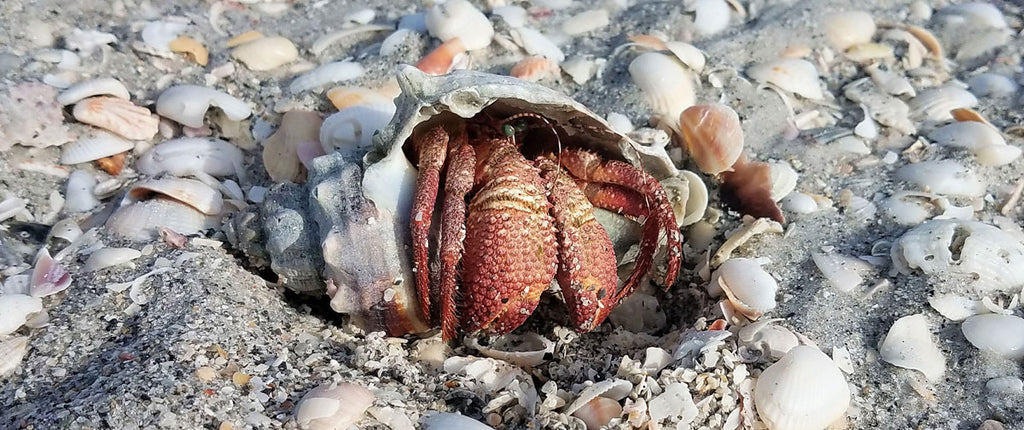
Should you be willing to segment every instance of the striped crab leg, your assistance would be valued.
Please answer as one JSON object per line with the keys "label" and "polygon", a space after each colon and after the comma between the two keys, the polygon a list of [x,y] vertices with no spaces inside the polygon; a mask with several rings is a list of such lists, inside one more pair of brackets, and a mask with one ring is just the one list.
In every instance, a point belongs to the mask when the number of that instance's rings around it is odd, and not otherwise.
{"label": "striped crab leg", "polygon": [[441,172],[444,166],[449,140],[449,136],[442,127],[438,126],[415,138],[414,143],[419,155],[417,179],[417,183],[413,199],[411,218],[411,228],[415,282],[419,301],[424,320],[428,322],[434,321],[431,305],[431,287],[429,269],[429,235],[439,184]]}

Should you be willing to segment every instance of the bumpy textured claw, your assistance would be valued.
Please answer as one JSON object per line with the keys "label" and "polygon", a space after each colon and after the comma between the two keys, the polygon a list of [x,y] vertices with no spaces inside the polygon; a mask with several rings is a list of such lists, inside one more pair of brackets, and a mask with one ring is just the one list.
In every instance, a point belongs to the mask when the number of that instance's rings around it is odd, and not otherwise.
{"label": "bumpy textured claw", "polygon": [[416,189],[413,200],[411,226],[416,286],[421,309],[425,321],[434,321],[431,306],[431,286],[428,266],[429,258],[428,248],[429,242],[429,233],[440,180],[440,174],[443,167],[448,145],[448,134],[439,125],[423,135],[415,137],[419,160]]}
{"label": "bumpy textured claw", "polygon": [[451,153],[445,180],[445,192],[442,215],[441,241],[440,310],[439,308],[443,340],[449,340],[455,337],[459,324],[457,313],[457,266],[464,253],[463,242],[466,236],[466,225],[467,209],[465,198],[472,188],[476,161],[475,154],[471,146],[464,144],[454,149]]}

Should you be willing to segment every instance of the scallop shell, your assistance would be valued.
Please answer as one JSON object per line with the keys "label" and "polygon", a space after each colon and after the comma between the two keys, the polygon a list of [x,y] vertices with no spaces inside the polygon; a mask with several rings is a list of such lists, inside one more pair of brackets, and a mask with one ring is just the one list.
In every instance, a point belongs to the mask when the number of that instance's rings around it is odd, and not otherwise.
{"label": "scallop shell", "polygon": [[722,263],[716,271],[712,273],[712,277],[708,287],[712,294],[723,292],[740,313],[752,320],[756,319],[776,306],[775,295],[778,289],[778,284],[770,274],[761,267],[770,261],[765,258],[754,259],[742,258],[732,258]]}
{"label": "scallop shell", "polygon": [[64,106],[76,103],[84,99],[96,96],[107,95],[127,100],[131,98],[128,90],[123,83],[114,78],[99,78],[81,82],[64,89],[57,98],[57,102]]}
{"label": "scallop shell", "polygon": [[261,37],[235,47],[231,53],[231,57],[241,61],[252,71],[267,71],[284,65],[298,58],[298,51],[294,44],[289,39],[282,37]]}
{"label": "scallop shell", "polygon": [[160,228],[167,228],[184,235],[195,234],[202,230],[219,227],[220,223],[218,218],[207,216],[188,205],[172,200],[158,197],[153,199],[137,202],[120,208],[108,219],[106,226],[112,232],[122,237],[137,241],[150,241],[157,238]]}
{"label": "scallop shell", "polygon": [[228,118],[234,121],[239,121],[248,117],[251,113],[249,106],[243,101],[226,93],[205,87],[190,85],[177,85],[164,90],[159,97],[156,104],[156,110],[159,115],[173,120],[186,126],[195,128],[202,127],[204,118],[210,106],[218,106]]}
{"label": "scallop shell", "polygon": [[102,248],[92,253],[86,261],[82,269],[85,272],[91,272],[123,264],[141,256],[141,252],[137,250],[129,248]]}
{"label": "scallop shell", "polygon": [[972,316],[964,320],[961,326],[962,332],[969,342],[977,348],[983,351],[993,353],[1004,358],[1012,360],[1019,360],[1024,357],[1024,319],[1012,315],[985,314]]}
{"label": "scallop shell", "polygon": [[0,379],[10,375],[15,371],[28,351],[29,337],[25,336],[15,336],[0,342]]}
{"label": "scallop shell", "polygon": [[159,119],[147,109],[135,105],[126,99],[102,96],[89,98],[78,102],[73,109],[73,115],[78,121],[105,129],[131,140],[148,140],[155,136],[158,130]]}
{"label": "scallop shell", "polygon": [[928,89],[921,92],[909,102],[911,117],[936,121],[948,121],[952,119],[951,110],[959,108],[971,108],[978,104],[977,98],[967,90],[954,85],[944,85],[944,86]]}
{"label": "scallop shell", "polygon": [[455,38],[460,38],[467,50],[476,50],[485,48],[489,45],[494,34],[494,30],[490,21],[483,13],[467,0],[450,0],[441,4],[436,5],[429,9],[426,15],[426,26],[431,35],[445,41]]}
{"label": "scallop shell", "polygon": [[812,100],[822,100],[824,96],[819,81],[819,73],[813,64],[806,60],[800,59],[779,59],[752,66],[747,69],[747,75],[756,81],[762,83],[771,83],[786,91],[791,92]]}
{"label": "scallop shell", "polygon": [[654,111],[655,117],[677,130],[679,129],[679,119],[684,110],[695,104],[696,98],[692,72],[672,57],[656,52],[649,52],[640,55],[629,64],[629,72],[633,81],[641,90],[648,103]]}
{"label": "scallop shell", "polygon": [[346,429],[358,422],[375,400],[374,394],[362,386],[347,383],[327,384],[321,385],[306,393],[298,403],[296,411],[296,422],[303,428],[315,430],[337,430]]}
{"label": "scallop shell", "polygon": [[892,326],[879,348],[879,355],[882,360],[896,366],[921,371],[930,382],[940,382],[946,370],[945,358],[935,343],[929,330],[927,320],[924,314],[917,314],[899,318]]}
{"label": "scallop shell", "polygon": [[818,349],[810,346],[801,345],[792,349],[780,360],[763,371],[757,380],[754,390],[754,400],[758,414],[767,426],[773,430],[822,429],[843,417],[850,403],[850,392],[844,376],[832,360]]}
{"label": "scallop shell", "polygon": [[160,179],[151,179],[138,182],[130,188],[129,195],[136,199],[144,199],[153,194],[159,194],[186,204],[208,215],[219,215],[223,208],[223,199],[220,192],[197,180],[171,177],[165,177]]}
{"label": "scallop shell", "polygon": [[38,298],[23,294],[4,294],[0,296],[0,336],[6,336],[16,331],[30,318],[32,314],[42,311],[42,301]]}
{"label": "scallop shell", "polygon": [[153,176],[163,173],[168,173],[175,176],[187,176],[200,173],[216,176],[240,175],[244,171],[242,166],[243,154],[239,148],[232,144],[219,139],[205,138],[191,138],[187,137],[172,140],[156,145],[144,153],[136,162],[136,167],[140,173]]}
{"label": "scallop shell", "polygon": [[897,179],[916,184],[925,191],[943,195],[977,197],[985,194],[986,186],[977,177],[971,169],[954,160],[937,160],[921,162],[904,166],[897,170],[896,175]]}
{"label": "scallop shell", "polygon": [[847,11],[827,14],[822,23],[826,37],[832,47],[841,52],[845,51],[851,47],[860,44],[870,42],[876,30],[876,26],[873,17],[866,11]]}
{"label": "scallop shell", "polygon": [[133,150],[135,143],[113,135],[105,133],[98,133],[93,136],[82,138],[63,147],[60,162],[67,165],[87,162],[114,155],[123,152]]}
{"label": "scallop shell", "polygon": [[339,61],[337,62],[327,63],[301,75],[293,80],[289,86],[289,92],[296,94],[308,91],[330,84],[356,79],[362,76],[365,72],[362,66],[358,63],[347,61]]}

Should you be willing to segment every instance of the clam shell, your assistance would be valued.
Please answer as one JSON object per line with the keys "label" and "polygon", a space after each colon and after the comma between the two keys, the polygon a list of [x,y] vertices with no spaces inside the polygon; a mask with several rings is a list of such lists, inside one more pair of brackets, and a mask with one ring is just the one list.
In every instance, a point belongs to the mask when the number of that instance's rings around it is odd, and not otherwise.
{"label": "clam shell", "polygon": [[764,63],[755,65],[747,69],[747,75],[756,81],[762,83],[771,83],[786,91],[791,92],[812,100],[822,100],[824,96],[819,81],[819,73],[813,64],[806,60],[800,59],[778,59]]}
{"label": "clam shell", "polygon": [[489,45],[494,34],[494,30],[490,21],[483,13],[467,0],[451,0],[436,5],[429,9],[426,15],[426,26],[431,35],[445,41],[455,38],[460,38],[467,50],[475,50],[485,48]]}
{"label": "clam shell", "polygon": [[910,112],[912,117],[937,121],[947,121],[953,119],[950,111],[959,108],[971,108],[977,106],[978,102],[977,98],[967,90],[954,85],[944,85],[944,86],[928,89],[921,92],[909,102]]}
{"label": "clam shell", "polygon": [[306,170],[300,159],[298,149],[299,144],[303,142],[320,142],[319,134],[323,121],[317,112],[296,110],[287,112],[283,116],[279,129],[265,141],[262,155],[264,166],[273,181],[277,182],[288,181],[299,183],[304,182],[306,175]]}
{"label": "clam shell", "polygon": [[793,348],[780,360],[763,371],[758,379],[754,388],[754,400],[758,414],[769,428],[775,430],[806,429],[823,429],[844,416],[850,402],[850,392],[845,378],[832,360],[818,349],[810,346],[801,345]]}
{"label": "clam shell", "polygon": [[767,259],[732,258],[722,263],[713,274],[708,288],[713,294],[718,291],[723,292],[740,313],[753,320],[776,307],[775,295],[778,289],[778,284],[770,274],[762,268],[762,264],[768,264]]}
{"label": "clam shell", "polygon": [[67,88],[58,95],[57,102],[64,106],[76,103],[86,98],[103,95],[107,95],[116,97],[127,100],[131,98],[128,90],[123,83],[114,78],[98,78],[91,80],[80,82]]}
{"label": "clam shell", "polygon": [[679,41],[669,41],[664,43],[666,49],[684,64],[692,69],[697,73],[701,73],[704,69],[706,62],[706,58],[703,52],[698,48],[688,43]]}
{"label": "clam shell", "polygon": [[249,106],[243,101],[226,93],[205,87],[190,85],[177,85],[164,90],[159,97],[156,104],[156,110],[159,115],[173,120],[186,126],[195,128],[202,127],[204,118],[210,106],[218,106],[228,118],[234,121],[239,121],[248,117],[251,113]]}
{"label": "clam shell", "polygon": [[825,31],[826,38],[835,50],[842,52],[855,45],[870,42],[876,30],[876,26],[873,17],[866,11],[845,11],[826,15],[821,26]]}
{"label": "clam shell", "polygon": [[666,193],[672,206],[679,227],[690,225],[700,221],[704,216],[708,203],[708,194],[707,189],[701,178],[692,172],[682,170],[677,176],[664,179],[660,181],[662,186]]}
{"label": "clam shell", "polygon": [[93,190],[97,182],[95,177],[91,174],[82,170],[76,170],[70,174],[66,184],[65,197],[65,204],[63,210],[67,213],[77,213],[90,211],[100,203],[96,196],[94,195]]}
{"label": "clam shell", "polygon": [[[554,352],[555,342],[535,333],[529,333],[521,336],[511,335],[501,337],[498,343],[488,346],[481,345],[476,337],[466,337],[466,345],[479,351],[485,356],[506,361],[521,367],[535,367],[547,361],[546,357]],[[506,343],[519,344],[517,345],[506,345]]]}
{"label": "clam shell", "polygon": [[223,208],[223,199],[218,191],[197,180],[172,177],[167,177],[159,179],[151,179],[138,182],[130,188],[129,195],[136,199],[144,199],[153,194],[159,194],[186,204],[208,215],[215,215],[220,214]]}
{"label": "clam shell", "polygon": [[29,337],[25,336],[16,336],[0,342],[0,379],[12,374],[18,367],[28,351]]}
{"label": "clam shell", "polygon": [[91,272],[123,264],[141,256],[141,252],[137,250],[129,248],[102,248],[92,253],[85,263],[82,269],[85,272]]}
{"label": "clam shell", "polygon": [[42,301],[38,298],[23,294],[4,294],[0,296],[0,336],[6,336],[16,331],[29,319],[32,314],[42,311]]}
{"label": "clam shell", "polygon": [[674,58],[657,52],[647,52],[634,59],[630,64],[628,69],[633,82],[640,88],[646,100],[653,110],[655,116],[675,129],[679,129],[679,119],[684,110],[695,104],[696,98],[692,72]]}
{"label": "clam shell", "polygon": [[623,409],[619,402],[615,400],[603,397],[598,397],[593,399],[585,405],[574,412],[573,416],[581,419],[586,425],[587,429],[599,429],[609,423],[611,419],[621,417]]}
{"label": "clam shell", "polygon": [[339,61],[322,65],[312,70],[301,75],[293,80],[289,86],[289,92],[296,94],[312,90],[328,84],[343,82],[361,77],[365,72],[362,66],[358,63],[347,61]]}
{"label": "clam shell", "polygon": [[204,138],[191,138],[187,137],[171,140],[154,146],[137,159],[136,166],[139,172],[147,175],[155,176],[165,172],[175,176],[187,176],[200,173],[216,176],[241,175],[244,171],[242,167],[243,155],[242,151],[234,145],[220,139]]}
{"label": "clam shell", "polygon": [[683,135],[687,151],[701,170],[707,174],[716,175],[731,168],[743,151],[744,142],[743,131],[737,114],[731,107],[716,103],[695,105],[685,109],[680,116],[679,122]]}
{"label": "clam shell", "polygon": [[358,422],[375,400],[374,394],[362,386],[346,383],[339,384],[324,384],[306,393],[298,403],[295,420],[303,428],[318,430],[337,430],[346,429]]}
{"label": "clam shell", "polygon": [[160,228],[167,228],[184,235],[195,234],[202,230],[219,227],[219,219],[215,217],[210,217],[185,204],[172,200],[157,197],[153,199],[138,202],[121,207],[108,219],[106,226],[112,232],[122,237],[137,241],[150,241],[158,237]]}
{"label": "clam shell", "polygon": [[76,141],[63,146],[61,156],[60,162],[67,165],[87,162],[96,160],[123,152],[132,150],[135,146],[135,143],[107,133],[98,133],[91,136],[82,138]]}
{"label": "clam shell", "polygon": [[772,183],[771,192],[771,199],[777,202],[781,200],[791,193],[796,187],[798,178],[798,174],[788,162],[769,162],[771,182]]}
{"label": "clam shell", "polygon": [[79,102],[74,106],[73,115],[78,121],[105,129],[131,140],[148,140],[155,136],[158,130],[159,119],[147,109],[135,105],[129,101],[121,98],[100,96],[89,98]]}
{"label": "clam shell", "polygon": [[624,379],[612,378],[595,383],[583,389],[572,403],[563,410],[562,413],[572,415],[591,401],[598,397],[603,397],[618,401],[629,395],[633,384]]}
{"label": "clam shell", "polygon": [[921,371],[930,382],[940,382],[946,369],[944,356],[935,343],[929,330],[927,320],[924,314],[917,314],[899,318],[892,326],[879,348],[879,355],[882,360],[899,367]]}
{"label": "clam shell", "polygon": [[949,160],[938,160],[934,161],[926,161],[904,166],[897,170],[895,178],[918,185],[922,190],[942,195],[977,197],[985,194],[986,186],[977,177],[972,170],[957,161]]}
{"label": "clam shell", "polygon": [[267,71],[284,65],[298,58],[298,51],[294,44],[289,39],[282,37],[262,37],[242,44],[234,48],[231,53],[231,57],[240,61],[253,71]]}
{"label": "clam shell", "polygon": [[817,201],[810,195],[799,192],[792,192],[781,200],[781,208],[787,211],[800,214],[807,214],[815,212],[819,209]]}
{"label": "clam shell", "polygon": [[961,326],[962,332],[969,342],[977,348],[983,351],[993,353],[1004,358],[1012,360],[1019,360],[1024,357],[1024,319],[1012,315],[990,314],[972,316],[964,320]]}

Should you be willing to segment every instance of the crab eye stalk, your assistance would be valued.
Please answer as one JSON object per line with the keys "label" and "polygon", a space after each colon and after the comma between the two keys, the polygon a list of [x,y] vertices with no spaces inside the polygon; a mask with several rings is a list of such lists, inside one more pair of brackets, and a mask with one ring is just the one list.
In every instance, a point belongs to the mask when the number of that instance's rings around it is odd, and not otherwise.
{"label": "crab eye stalk", "polygon": [[503,134],[507,137],[512,137],[516,132],[516,128],[511,125],[506,123],[502,125],[502,130]]}

